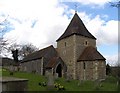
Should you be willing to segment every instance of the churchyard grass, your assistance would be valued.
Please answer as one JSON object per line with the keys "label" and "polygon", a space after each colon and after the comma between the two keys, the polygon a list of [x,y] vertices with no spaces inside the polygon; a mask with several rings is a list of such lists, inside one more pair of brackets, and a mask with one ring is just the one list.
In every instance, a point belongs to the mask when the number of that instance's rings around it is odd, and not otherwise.
{"label": "churchyard grass", "polygon": [[[63,78],[59,78],[54,81],[56,83],[61,85],[59,86],[62,86],[66,89],[62,91],[117,91],[117,79],[114,77],[110,76],[108,77],[107,78],[107,79],[101,82],[99,86],[97,86],[96,82],[92,81],[81,81],[81,82],[78,80],[73,80],[67,81],[67,80]],[[44,76],[43,76],[36,74],[32,73],[18,72],[14,72],[13,75],[10,75],[10,72],[7,70],[3,70],[5,71],[1,70],[3,71],[2,74],[4,76],[11,77],[15,77],[27,79],[29,80],[28,83],[28,91],[45,91],[47,90],[46,86],[41,86],[38,84],[43,83],[47,82],[47,78]],[[58,89],[53,90],[56,91],[58,91]]]}

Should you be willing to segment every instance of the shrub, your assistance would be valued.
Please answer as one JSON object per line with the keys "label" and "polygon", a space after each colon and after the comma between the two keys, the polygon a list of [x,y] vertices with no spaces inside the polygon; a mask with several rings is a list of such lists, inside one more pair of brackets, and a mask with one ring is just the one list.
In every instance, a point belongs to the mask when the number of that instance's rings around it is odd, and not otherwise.
{"label": "shrub", "polygon": [[57,83],[55,83],[54,86],[56,88],[59,90],[65,90],[64,86],[61,85]]}
{"label": "shrub", "polygon": [[39,85],[44,87],[47,86],[46,82],[43,82],[39,83]]}
{"label": "shrub", "polygon": [[13,72],[10,72],[10,75],[13,75]]}

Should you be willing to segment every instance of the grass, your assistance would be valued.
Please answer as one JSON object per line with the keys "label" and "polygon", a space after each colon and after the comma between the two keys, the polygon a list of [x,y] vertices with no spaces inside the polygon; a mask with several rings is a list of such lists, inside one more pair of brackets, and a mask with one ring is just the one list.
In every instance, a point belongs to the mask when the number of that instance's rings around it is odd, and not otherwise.
{"label": "grass", "polygon": [[[115,77],[109,76],[111,77],[107,77],[107,79],[105,81],[101,82],[101,88],[100,86],[96,86],[97,84],[93,81],[85,81],[81,82],[78,80],[77,80],[65,81],[67,80],[63,78],[59,78],[55,80],[55,83],[57,83],[63,86],[64,86],[66,91],[117,91],[117,83],[116,85],[117,79]],[[14,75],[13,73],[12,77],[24,78],[29,80],[28,83],[28,91],[46,91],[47,89],[46,87],[40,86],[39,85],[40,82],[47,82],[47,78],[44,76],[43,76],[36,74],[32,73],[18,72],[14,72]],[[8,77],[12,75],[10,75],[9,71],[5,70],[2,70],[2,74],[3,76],[7,76]]]}

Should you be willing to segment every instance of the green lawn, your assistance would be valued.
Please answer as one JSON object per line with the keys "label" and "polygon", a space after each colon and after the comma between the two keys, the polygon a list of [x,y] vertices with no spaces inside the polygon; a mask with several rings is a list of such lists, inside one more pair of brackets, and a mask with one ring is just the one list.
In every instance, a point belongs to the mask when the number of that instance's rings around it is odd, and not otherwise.
{"label": "green lawn", "polygon": [[[99,87],[96,85],[98,84],[92,81],[87,81],[81,82],[77,80],[66,81],[66,79],[62,78],[57,78],[59,79],[55,80],[55,83],[57,83],[61,85],[62,86],[64,86],[66,92],[67,91],[116,91],[117,89],[117,84],[116,86],[117,79],[111,76],[109,76],[105,81],[101,82],[101,87]],[[42,82],[47,82],[47,78],[45,76],[37,75],[39,74],[30,73],[18,72],[14,72],[14,74],[12,75],[10,75],[9,71],[2,70],[2,74],[3,76],[7,76],[8,78],[8,76],[22,78],[30,80],[28,82],[28,91],[46,91],[47,89],[47,87],[40,86],[39,83]],[[0,72],[1,74],[1,70]],[[57,90],[56,88],[55,90]]]}

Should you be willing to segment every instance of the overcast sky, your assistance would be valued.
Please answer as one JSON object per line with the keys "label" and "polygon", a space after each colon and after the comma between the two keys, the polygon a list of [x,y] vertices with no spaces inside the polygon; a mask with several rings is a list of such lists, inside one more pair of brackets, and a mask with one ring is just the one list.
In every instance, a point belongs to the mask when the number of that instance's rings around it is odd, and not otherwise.
{"label": "overcast sky", "polygon": [[[97,48],[102,55],[107,59],[107,63],[114,65],[118,60],[118,9],[116,8],[111,7],[109,3],[107,2],[118,1],[116,0],[0,0],[0,22],[2,22],[5,18],[6,30],[7,31],[4,35],[4,38],[8,39],[15,42],[19,44],[31,43],[36,46],[40,49],[46,47],[50,45],[54,45],[55,48],[56,46],[56,40],[60,37],[67,27],[75,12],[76,9],[79,16],[83,21],[85,25],[91,34],[92,33],[97,39]],[[1,29],[5,28],[4,27],[4,26],[0,28]],[[77,5],[77,7],[74,6]]]}

